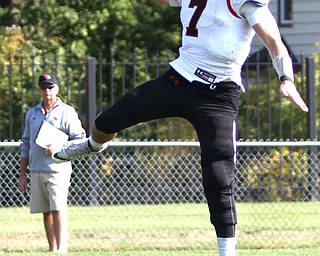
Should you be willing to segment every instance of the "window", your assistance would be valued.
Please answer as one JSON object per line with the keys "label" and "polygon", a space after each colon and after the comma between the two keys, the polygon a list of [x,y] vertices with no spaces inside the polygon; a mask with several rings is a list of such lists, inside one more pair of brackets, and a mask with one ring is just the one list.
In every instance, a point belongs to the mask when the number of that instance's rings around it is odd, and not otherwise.
{"label": "window", "polygon": [[279,0],[279,6],[278,10],[279,20],[279,25],[291,25],[292,23],[292,0]]}

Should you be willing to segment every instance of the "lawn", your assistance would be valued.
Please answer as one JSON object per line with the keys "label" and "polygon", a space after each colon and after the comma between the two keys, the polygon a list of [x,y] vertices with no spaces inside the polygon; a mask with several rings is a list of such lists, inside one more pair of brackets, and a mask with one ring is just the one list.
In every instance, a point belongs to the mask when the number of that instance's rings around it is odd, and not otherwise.
{"label": "lawn", "polygon": [[[162,256],[174,256],[187,255],[194,256],[217,255],[214,229],[209,222],[208,210],[206,204],[170,204],[166,205],[132,205],[85,207],[69,207],[69,255],[111,255],[116,256],[120,255],[141,256],[147,255]],[[320,203],[238,203],[238,224],[237,228],[238,244],[238,255],[253,255],[257,256],[274,255],[320,255]],[[42,223],[42,218],[40,214],[30,215],[28,207],[18,207],[14,208],[0,208],[0,255],[46,255],[47,246]]]}

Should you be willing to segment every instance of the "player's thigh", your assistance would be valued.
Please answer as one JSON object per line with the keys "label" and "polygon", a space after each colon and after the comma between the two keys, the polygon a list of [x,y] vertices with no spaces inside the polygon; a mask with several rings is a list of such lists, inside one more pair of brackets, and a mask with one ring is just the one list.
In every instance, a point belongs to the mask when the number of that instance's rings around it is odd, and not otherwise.
{"label": "player's thigh", "polygon": [[228,114],[214,113],[208,116],[197,117],[201,119],[195,125],[198,136],[201,148],[202,161],[211,161],[215,159],[233,157],[234,151],[234,134],[235,124],[234,126],[235,118],[235,114]]}
{"label": "player's thigh", "polygon": [[135,88],[131,91],[127,93],[108,109],[100,114],[95,121],[95,124],[98,129],[106,133],[113,133],[139,123],[156,119],[175,116],[179,114],[176,109],[174,97],[175,93],[169,84],[160,79],[154,79],[156,80],[149,81]]}

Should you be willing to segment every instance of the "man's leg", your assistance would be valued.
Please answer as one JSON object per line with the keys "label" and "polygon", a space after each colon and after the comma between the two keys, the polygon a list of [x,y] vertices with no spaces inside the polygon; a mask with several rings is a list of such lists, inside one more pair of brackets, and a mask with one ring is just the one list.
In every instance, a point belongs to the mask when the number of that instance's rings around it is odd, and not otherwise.
{"label": "man's leg", "polygon": [[44,225],[48,242],[49,246],[49,251],[53,252],[57,252],[57,244],[56,242],[54,229],[53,222],[53,217],[52,212],[45,212],[47,213],[43,213],[43,215]]}
{"label": "man's leg", "polygon": [[53,226],[55,237],[56,242],[57,246],[57,252],[60,253],[66,253],[68,252],[67,241],[68,237],[67,224],[67,211],[52,211],[53,222]]}

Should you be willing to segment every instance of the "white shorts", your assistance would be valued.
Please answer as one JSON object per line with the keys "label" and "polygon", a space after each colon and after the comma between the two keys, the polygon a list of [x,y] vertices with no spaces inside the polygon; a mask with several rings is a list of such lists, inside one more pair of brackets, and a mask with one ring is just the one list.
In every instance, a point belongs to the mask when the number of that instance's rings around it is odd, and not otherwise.
{"label": "white shorts", "polygon": [[31,172],[30,205],[30,213],[44,213],[52,211],[63,211],[67,209],[68,195],[70,185],[71,171],[62,171],[57,173],[39,172]]}

